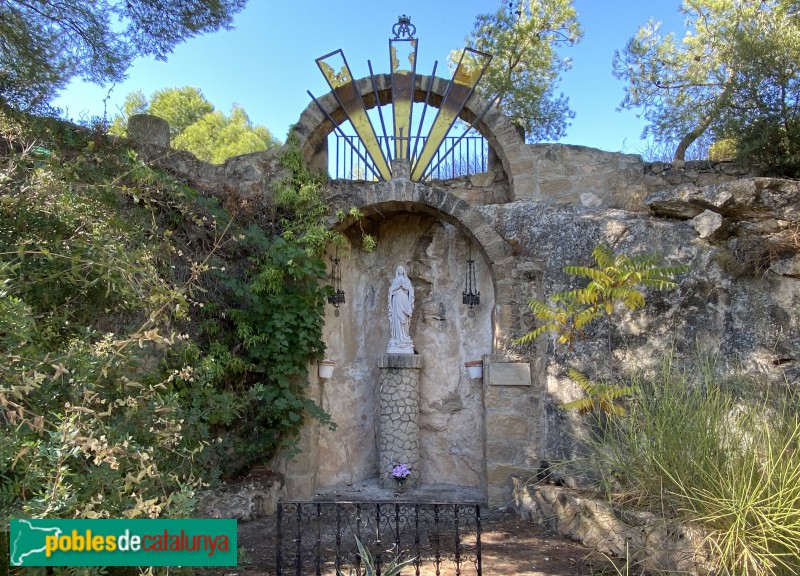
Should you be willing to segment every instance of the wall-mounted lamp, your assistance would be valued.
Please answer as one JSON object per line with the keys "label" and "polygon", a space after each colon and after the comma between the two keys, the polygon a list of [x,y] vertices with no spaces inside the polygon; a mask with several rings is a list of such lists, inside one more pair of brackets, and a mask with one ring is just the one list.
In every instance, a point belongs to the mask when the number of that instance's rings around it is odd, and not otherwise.
{"label": "wall-mounted lamp", "polygon": [[468,317],[474,317],[475,313],[472,309],[476,306],[480,304],[480,293],[477,288],[477,283],[475,273],[475,263],[471,255],[472,248],[470,244],[470,250],[469,257],[466,263],[465,280],[465,289],[462,293],[463,299],[463,304],[469,307]]}
{"label": "wall-mounted lamp", "polygon": [[341,269],[340,260],[338,257],[338,248],[337,248],[334,257],[331,258],[332,265],[329,278],[331,286],[333,287],[333,294],[328,296],[328,303],[332,304],[335,309],[335,316],[339,317],[339,306],[345,303],[345,293],[341,287]]}

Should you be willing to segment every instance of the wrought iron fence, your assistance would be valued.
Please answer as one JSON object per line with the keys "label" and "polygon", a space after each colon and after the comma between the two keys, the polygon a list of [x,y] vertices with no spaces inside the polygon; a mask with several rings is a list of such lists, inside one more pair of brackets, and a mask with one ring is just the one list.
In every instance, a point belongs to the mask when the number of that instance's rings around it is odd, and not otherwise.
{"label": "wrought iron fence", "polygon": [[397,558],[414,560],[404,571],[405,573],[447,575],[482,574],[481,555],[481,513],[479,504],[388,502],[337,502],[295,501],[279,503],[277,508],[276,557],[276,575],[365,574],[363,562],[357,553],[356,537],[373,556],[377,576],[388,563]]}
{"label": "wrought iron fence", "polygon": [[[425,179],[448,179],[488,171],[489,144],[481,135],[471,136],[448,136],[434,156],[427,173]],[[358,136],[334,134],[330,137],[333,141],[332,150],[329,150],[331,175],[334,179],[357,180],[377,180],[377,170],[367,154],[364,146]],[[393,150],[395,137],[378,137],[382,150]],[[417,146],[421,149],[427,139],[420,137]]]}

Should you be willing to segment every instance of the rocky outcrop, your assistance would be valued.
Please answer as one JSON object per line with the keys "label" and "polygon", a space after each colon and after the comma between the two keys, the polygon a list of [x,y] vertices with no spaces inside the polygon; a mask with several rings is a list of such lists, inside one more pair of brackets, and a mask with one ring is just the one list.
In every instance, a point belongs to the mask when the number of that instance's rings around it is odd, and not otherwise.
{"label": "rocky outcrop", "polygon": [[755,223],[776,220],[795,223],[800,221],[800,181],[771,178],[752,178],[707,186],[686,185],[648,195],[645,201],[654,215],[662,217],[685,219],[691,219],[708,209],[725,217],[740,221],[748,220]]}
{"label": "rocky outcrop", "polygon": [[520,516],[610,556],[627,559],[631,565],[655,573],[681,574],[703,576],[711,574],[711,557],[705,543],[705,534],[694,528],[667,521],[661,516],[646,512],[635,512],[617,507],[592,495],[553,485],[539,484],[528,484],[518,478],[513,478],[513,503]]}
{"label": "rocky outcrop", "polygon": [[773,178],[752,178],[703,187],[684,186],[650,195],[645,200],[651,211],[656,216],[690,221],[699,237],[713,244],[724,246],[729,250],[729,272],[740,275],[756,275],[767,271],[784,276],[800,279],[800,182]]}
{"label": "rocky outcrop", "polygon": [[199,494],[197,498],[196,513],[198,517],[207,518],[225,518],[249,521],[274,515],[278,501],[284,496],[284,485],[283,478],[278,475],[270,475],[255,479],[225,485],[212,491],[206,491]]}

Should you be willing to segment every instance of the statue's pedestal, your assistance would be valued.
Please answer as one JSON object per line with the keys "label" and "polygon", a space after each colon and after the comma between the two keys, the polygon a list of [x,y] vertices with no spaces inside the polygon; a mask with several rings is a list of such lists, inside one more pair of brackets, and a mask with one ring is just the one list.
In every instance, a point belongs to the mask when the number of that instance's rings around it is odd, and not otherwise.
{"label": "statue's pedestal", "polygon": [[411,471],[403,487],[406,491],[419,485],[420,443],[419,408],[420,372],[422,366],[422,356],[413,354],[384,354],[379,358],[380,378],[380,395],[379,474],[382,488],[396,491],[398,484],[391,474],[392,468],[398,464],[405,464]]}

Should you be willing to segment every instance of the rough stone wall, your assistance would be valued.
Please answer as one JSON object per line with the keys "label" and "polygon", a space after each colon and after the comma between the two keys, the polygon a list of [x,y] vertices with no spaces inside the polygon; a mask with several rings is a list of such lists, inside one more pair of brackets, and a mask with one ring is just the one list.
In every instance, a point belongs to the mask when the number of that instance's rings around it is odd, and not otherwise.
{"label": "rough stone wall", "polygon": [[558,144],[533,144],[526,146],[533,159],[533,166],[536,176],[536,185],[525,198],[530,201],[585,206],[591,208],[613,207],[637,210],[642,208],[641,199],[647,193],[643,177],[644,167],[641,156],[606,152],[589,147]]}
{"label": "rough stone wall", "polygon": [[[433,180],[429,185],[442,189],[475,206],[501,204],[522,200],[546,204],[560,204],[582,206],[593,209],[623,209],[635,212],[648,212],[648,207],[644,200],[649,194],[688,185],[703,187],[757,176],[756,171],[740,167],[732,162],[689,161],[681,165],[662,162],[645,163],[638,155],[607,152],[589,147],[559,144],[520,145],[514,157],[524,164],[532,176],[526,183],[519,178],[513,187],[501,163],[493,163],[491,171],[447,180]],[[235,195],[238,200],[246,200],[260,194],[269,194],[269,183],[283,173],[278,162],[280,149],[234,157],[220,165],[212,165],[197,160],[189,153],[152,146],[144,146],[141,150],[149,162],[178,176],[202,191],[221,196]]]}
{"label": "rough stone wall", "polygon": [[[534,475],[545,462],[574,457],[585,432],[578,415],[557,407],[582,395],[579,387],[566,376],[570,367],[598,377],[656,368],[667,349],[684,361],[704,350],[719,355],[721,365],[753,371],[773,379],[796,383],[800,374],[800,295],[797,229],[800,225],[800,187],[797,182],[749,178],[727,164],[645,165],[637,156],[613,154],[577,146],[527,145],[504,155],[515,166],[528,166],[525,177],[497,172],[454,181],[423,184],[400,180],[382,183],[332,182],[327,191],[332,208],[359,206],[368,216],[357,226],[342,225],[354,248],[343,263],[343,281],[348,292],[347,314],[326,317],[325,341],[338,364],[333,380],[316,383],[310,392],[339,424],[335,432],[311,428],[304,431],[299,458],[282,465],[288,497],[309,497],[319,487],[381,477],[378,454],[379,374],[377,359],[385,350],[388,328],[385,319],[387,279],[398,262],[406,264],[419,291],[412,336],[427,361],[420,377],[421,481],[483,487],[491,504],[502,504],[511,498],[510,476]],[[523,347],[512,342],[535,326],[526,302],[573,286],[562,268],[567,264],[592,264],[590,252],[601,241],[624,253],[661,253],[667,263],[686,263],[691,270],[673,292],[647,294],[647,307],[614,325],[598,324],[570,351],[545,337]],[[150,149],[146,157],[189,183],[236,206],[257,205],[259,195],[268,194],[271,180],[280,175],[275,152],[238,157],[218,166],[208,166],[180,152]],[[459,303],[464,263],[471,246],[477,255],[482,301],[475,318],[469,318]],[[502,364],[528,365],[528,381],[491,377],[492,368]],[[361,225],[378,237],[378,250],[368,255],[356,247]],[[483,382],[469,379],[462,362],[484,357],[486,370]]]}
{"label": "rough stone wall", "polygon": [[539,202],[574,205],[597,209],[616,208],[632,211],[648,211],[644,198],[649,194],[682,185],[707,186],[758,175],[753,171],[739,166],[732,162],[690,161],[683,163],[653,162],[645,163],[639,155],[608,152],[589,147],[563,144],[535,144],[526,146],[533,159],[533,169],[536,175],[536,183],[528,195],[522,190],[517,190],[517,197]]}
{"label": "rough stone wall", "polygon": [[702,187],[728,182],[743,178],[755,177],[759,175],[756,170],[742,167],[731,161],[688,161],[684,163],[652,162],[644,164],[644,183],[649,194],[683,185],[690,185]]}
{"label": "rough stone wall", "polygon": [[507,179],[503,171],[490,171],[467,176],[446,180],[433,180],[430,185],[439,188],[472,205],[502,204],[511,201],[511,195]]}
{"label": "rough stone wall", "polygon": [[[494,306],[494,354],[485,359],[490,371],[498,363],[516,362],[531,365],[530,382],[496,382],[486,376],[482,385],[487,495],[491,503],[500,503],[510,498],[509,476],[536,473],[544,461],[566,460],[576,455],[584,431],[579,414],[559,410],[558,405],[581,397],[581,389],[567,375],[568,368],[575,368],[594,378],[658,369],[666,350],[673,350],[678,358],[687,361],[701,350],[721,357],[721,369],[739,367],[779,380],[797,381],[800,349],[800,329],[795,312],[800,303],[795,256],[777,252],[769,274],[747,272],[745,255],[737,256],[742,240],[760,229],[760,237],[781,247],[790,243],[800,201],[797,183],[759,179],[701,188],[688,187],[647,197],[655,215],[524,201],[479,207],[483,222],[515,249],[510,270],[494,280],[505,304]],[[597,325],[570,351],[545,337],[527,346],[513,346],[512,341],[536,325],[525,303],[572,286],[562,267],[570,263],[591,265],[590,251],[601,241],[624,253],[663,253],[666,263],[685,263],[691,267],[677,291],[647,294],[648,306],[613,326]],[[340,199],[359,203],[364,187],[339,185]],[[708,233],[708,212],[722,219],[713,241],[702,236]],[[769,229],[784,231],[783,239],[763,235]],[[767,246],[759,253],[761,258],[771,258]],[[580,483],[580,478],[566,478],[570,483]],[[610,336],[614,353],[607,353]],[[375,186],[373,200],[381,197]],[[725,239],[715,240],[727,229]]]}
{"label": "rough stone wall", "polygon": [[[597,243],[606,242],[619,252],[664,254],[667,264],[686,263],[691,271],[682,278],[677,291],[647,293],[647,308],[624,316],[622,322],[609,326],[601,323],[588,330],[585,339],[578,341],[572,351],[545,337],[515,352],[535,358],[542,353],[545,358],[536,376],[544,394],[535,400],[543,402],[544,443],[540,451],[530,454],[518,465],[535,468],[537,456],[551,462],[568,460],[576,455],[585,432],[579,414],[558,409],[558,405],[583,397],[579,386],[567,377],[568,368],[575,368],[592,377],[602,378],[658,369],[667,350],[673,350],[678,360],[688,361],[703,350],[721,359],[720,370],[740,368],[777,380],[797,381],[800,356],[800,325],[794,312],[800,304],[800,284],[792,274],[770,273],[732,275],[730,241],[717,245],[701,238],[692,221],[675,221],[616,210],[595,211],[580,207],[553,206],[545,207],[531,203],[516,203],[491,209],[501,213],[492,220],[500,227],[502,236],[520,246],[516,267],[528,269],[530,282],[520,287],[525,296],[541,297],[575,286],[561,268],[567,264],[591,265],[590,252]],[[510,327],[515,337],[535,327],[533,316],[521,311],[519,325]],[[609,355],[609,336],[613,352]],[[580,479],[566,479],[577,484]]]}

